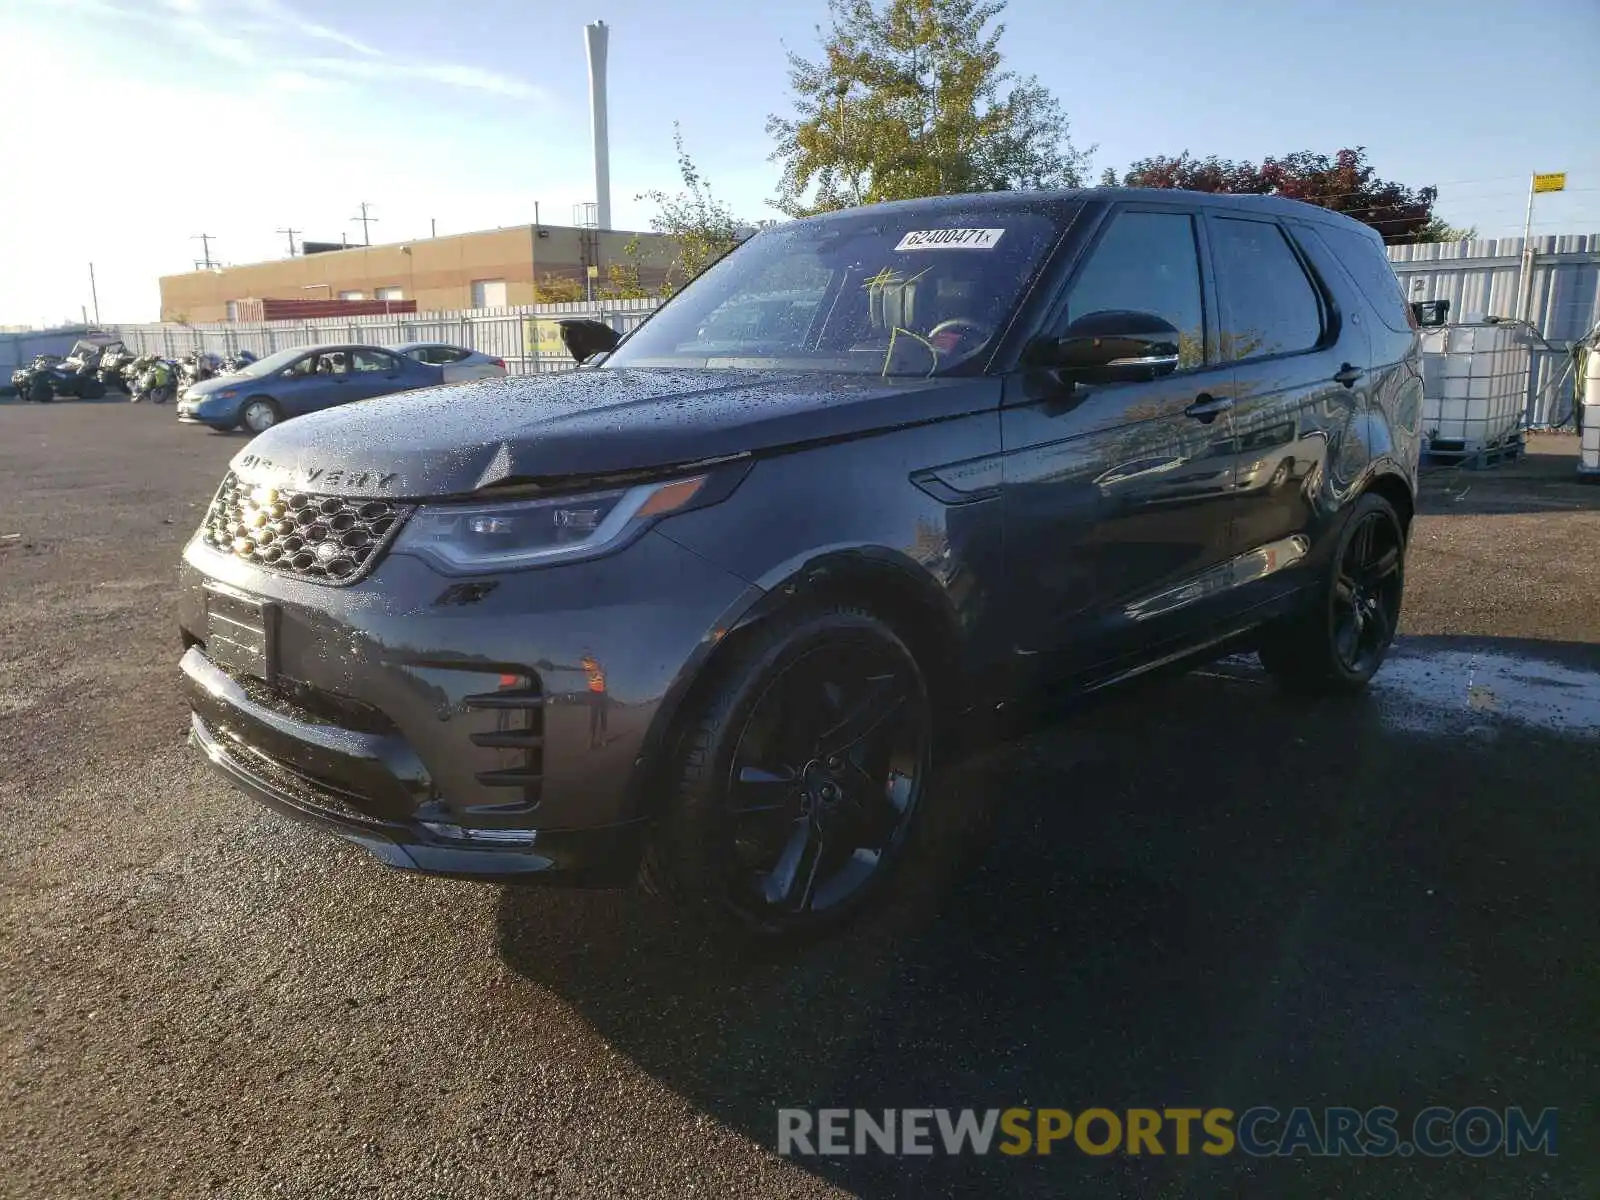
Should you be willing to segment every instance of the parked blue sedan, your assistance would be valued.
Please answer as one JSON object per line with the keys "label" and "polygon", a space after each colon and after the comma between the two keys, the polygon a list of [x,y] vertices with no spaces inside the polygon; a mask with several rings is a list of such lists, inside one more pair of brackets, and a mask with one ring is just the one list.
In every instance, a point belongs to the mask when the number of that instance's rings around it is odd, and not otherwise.
{"label": "parked blue sedan", "polygon": [[219,431],[241,428],[256,435],[285,419],[350,402],[443,383],[442,367],[418,361],[372,345],[323,345],[285,350],[265,357],[235,373],[204,380],[189,387],[181,396],[176,415],[181,422],[205,425]]}

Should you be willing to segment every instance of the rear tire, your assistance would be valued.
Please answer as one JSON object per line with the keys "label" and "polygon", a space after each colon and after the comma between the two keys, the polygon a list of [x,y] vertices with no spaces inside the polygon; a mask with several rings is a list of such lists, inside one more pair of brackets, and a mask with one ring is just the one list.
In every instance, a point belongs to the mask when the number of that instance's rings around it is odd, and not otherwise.
{"label": "rear tire", "polygon": [[879,619],[855,608],[829,607],[774,620],[738,648],[685,718],[665,774],[671,798],[642,862],[641,882],[719,933],[772,942],[801,939],[837,926],[872,904],[901,871],[930,771],[932,735],[931,705],[921,669],[902,641]]}
{"label": "rear tire", "polygon": [[1384,661],[1395,635],[1403,597],[1406,533],[1393,507],[1382,497],[1368,492],[1357,500],[1341,531],[1325,578],[1314,590],[1314,596],[1301,611],[1264,630],[1258,649],[1263,667],[1287,690],[1309,694],[1350,694],[1363,690]]}

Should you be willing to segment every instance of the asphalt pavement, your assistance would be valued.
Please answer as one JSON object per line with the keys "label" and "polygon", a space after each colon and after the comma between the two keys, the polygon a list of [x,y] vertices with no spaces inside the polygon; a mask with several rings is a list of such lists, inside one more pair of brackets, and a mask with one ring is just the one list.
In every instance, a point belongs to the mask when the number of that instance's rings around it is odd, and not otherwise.
{"label": "asphalt pavement", "polygon": [[[183,742],[188,718],[177,687],[173,567],[240,438],[177,425],[170,409],[107,403],[0,404],[0,1196],[19,1197],[1017,1196],[1022,1197],[1586,1197],[1600,1193],[1600,975],[1592,941],[1600,890],[1600,490],[1572,483],[1575,438],[1544,438],[1524,461],[1495,471],[1430,474],[1415,534],[1401,642],[1370,697],[1338,704],[1288,700],[1245,658],[1127,691],[946,773],[936,791],[947,846],[932,877],[862,928],[794,955],[740,957],[698,942],[644,898],[430,881],[386,871],[355,850],[270,814],[215,780]],[[1558,1109],[1557,1155],[1371,1159],[1105,1155],[779,1158],[778,1108],[1228,1106]]]}

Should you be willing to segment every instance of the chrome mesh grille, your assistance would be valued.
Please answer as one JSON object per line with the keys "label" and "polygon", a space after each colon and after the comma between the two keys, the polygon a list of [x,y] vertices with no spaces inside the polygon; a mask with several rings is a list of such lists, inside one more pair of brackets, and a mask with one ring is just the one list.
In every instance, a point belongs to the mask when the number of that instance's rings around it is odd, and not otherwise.
{"label": "chrome mesh grille", "polygon": [[201,525],[200,536],[215,549],[288,576],[338,586],[356,581],[374,566],[415,507],[383,500],[320,495],[243,482],[230,470],[216,494]]}

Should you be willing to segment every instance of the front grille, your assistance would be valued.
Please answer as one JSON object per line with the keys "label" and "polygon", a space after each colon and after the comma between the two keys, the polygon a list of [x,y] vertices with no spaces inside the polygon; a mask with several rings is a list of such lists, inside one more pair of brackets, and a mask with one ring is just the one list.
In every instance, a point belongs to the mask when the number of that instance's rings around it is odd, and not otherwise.
{"label": "front grille", "polygon": [[338,586],[356,581],[372,568],[415,508],[384,500],[325,496],[245,482],[229,471],[201,524],[201,537],[215,549],[285,575]]}

